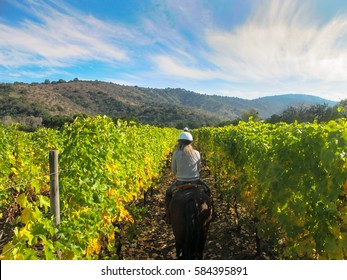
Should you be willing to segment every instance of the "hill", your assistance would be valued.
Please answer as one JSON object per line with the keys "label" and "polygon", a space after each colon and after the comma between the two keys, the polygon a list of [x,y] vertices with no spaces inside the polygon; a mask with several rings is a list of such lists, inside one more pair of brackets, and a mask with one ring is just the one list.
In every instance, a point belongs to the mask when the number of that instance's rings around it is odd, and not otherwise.
{"label": "hill", "polygon": [[0,117],[23,118],[29,117],[34,118],[46,118],[52,116],[73,116],[77,114],[96,115],[100,114],[120,118],[133,119],[145,123],[161,126],[181,127],[186,126],[195,127],[213,125],[221,121],[232,120],[241,116],[243,112],[254,109],[259,112],[260,117],[267,118],[274,114],[279,114],[289,106],[323,104],[334,105],[334,102],[313,96],[293,94],[272,96],[249,100],[233,97],[201,94],[181,89],[166,88],[166,89],[145,88],[134,86],[125,86],[112,83],[96,81],[81,81],[75,80],[68,82],[63,81],[48,83],[34,83],[30,84],[20,83],[8,84],[0,83]]}

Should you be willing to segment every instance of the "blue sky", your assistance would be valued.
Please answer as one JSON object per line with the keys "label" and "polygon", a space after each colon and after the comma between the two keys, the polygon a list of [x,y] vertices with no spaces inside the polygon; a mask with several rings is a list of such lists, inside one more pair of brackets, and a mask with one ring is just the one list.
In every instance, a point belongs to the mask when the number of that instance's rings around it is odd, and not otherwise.
{"label": "blue sky", "polygon": [[71,80],[77,77],[82,80],[96,80],[112,82],[120,84],[159,88],[182,88],[201,93],[234,96],[249,99],[265,96],[292,93],[310,94],[337,101],[347,98],[347,1],[341,0],[116,0],[0,0],[0,82],[42,82],[46,79],[56,81],[60,79]]}

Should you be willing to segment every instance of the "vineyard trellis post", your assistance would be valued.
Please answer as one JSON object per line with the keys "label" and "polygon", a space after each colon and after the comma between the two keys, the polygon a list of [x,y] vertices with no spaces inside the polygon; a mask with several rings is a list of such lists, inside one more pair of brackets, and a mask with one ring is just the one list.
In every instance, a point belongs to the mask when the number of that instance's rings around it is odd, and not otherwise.
{"label": "vineyard trellis post", "polygon": [[58,152],[57,150],[53,150],[49,152],[50,177],[50,211],[54,218],[55,226],[58,226],[60,223],[60,208],[59,187],[59,183],[58,162]]}

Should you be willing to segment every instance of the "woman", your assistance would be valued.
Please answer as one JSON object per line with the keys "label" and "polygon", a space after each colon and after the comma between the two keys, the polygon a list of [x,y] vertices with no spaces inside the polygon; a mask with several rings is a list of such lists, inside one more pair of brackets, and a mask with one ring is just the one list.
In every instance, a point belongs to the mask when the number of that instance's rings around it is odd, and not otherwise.
{"label": "woman", "polygon": [[201,160],[200,153],[192,147],[193,137],[189,132],[185,131],[179,135],[178,143],[172,157],[172,162],[171,166],[173,174],[177,177],[175,183],[168,187],[166,191],[166,215],[165,219],[168,224],[170,223],[170,218],[168,209],[174,190],[181,186],[190,184],[193,185],[198,185],[202,187],[206,193],[210,196],[210,189],[200,178],[199,169],[200,171]]}

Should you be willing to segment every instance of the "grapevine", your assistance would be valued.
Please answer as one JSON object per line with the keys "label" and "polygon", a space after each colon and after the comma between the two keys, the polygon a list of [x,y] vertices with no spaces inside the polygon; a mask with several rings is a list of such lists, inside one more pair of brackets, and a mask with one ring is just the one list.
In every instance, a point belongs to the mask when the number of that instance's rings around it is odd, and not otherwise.
{"label": "grapevine", "polygon": [[249,211],[257,225],[257,235],[273,243],[280,257],[287,259],[343,259],[347,257],[347,235],[345,230],[347,219],[346,195],[347,163],[346,149],[347,145],[347,123],[346,118],[322,124],[291,124],[279,123],[274,125],[257,122],[241,122],[238,126],[221,128],[203,128],[196,131],[199,147],[206,157],[220,187],[222,192],[227,198],[231,197]]}
{"label": "grapevine", "polygon": [[[14,127],[8,128],[0,127],[0,156],[5,160],[0,163],[0,205],[2,216],[6,218],[6,226],[10,233],[7,242],[2,249],[1,259],[98,259],[102,251],[114,251],[114,238],[118,223],[132,223],[133,218],[127,209],[128,203],[140,197],[160,176],[167,157],[174,147],[178,133],[176,129],[160,128],[146,125],[142,126],[121,121],[114,123],[111,118],[98,116],[94,118],[78,119],[60,131],[41,129],[33,133],[20,132]],[[48,152],[53,149],[59,150],[61,217],[61,224],[56,228],[49,212],[49,179]]]}

